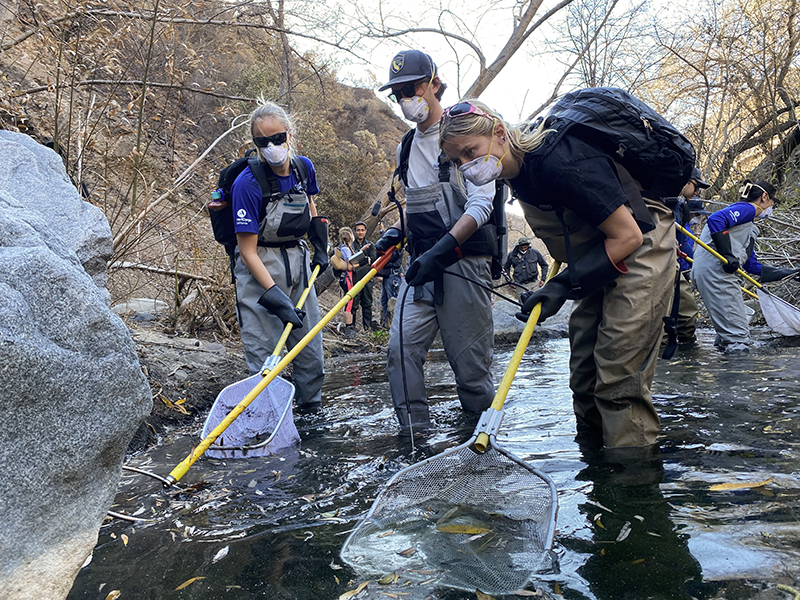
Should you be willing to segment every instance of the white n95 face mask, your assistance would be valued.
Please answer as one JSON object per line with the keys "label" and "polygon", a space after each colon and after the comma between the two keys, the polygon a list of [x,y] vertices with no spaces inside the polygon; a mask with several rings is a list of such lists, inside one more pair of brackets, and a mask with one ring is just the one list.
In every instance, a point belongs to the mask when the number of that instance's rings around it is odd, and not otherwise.
{"label": "white n95 face mask", "polygon": [[501,159],[490,154],[484,157],[480,157],[460,166],[459,170],[464,177],[472,184],[479,187],[485,185],[499,177],[502,172],[502,168]]}
{"label": "white n95 face mask", "polygon": [[769,218],[772,215],[773,211],[773,206],[770,206],[758,215],[758,218],[763,219]]}
{"label": "white n95 face mask", "polygon": [[426,100],[418,95],[411,98],[402,98],[400,101],[400,106],[404,116],[406,119],[415,123],[420,123],[425,121],[430,114],[429,107]]}
{"label": "white n95 face mask", "polygon": [[277,167],[282,165],[285,163],[288,156],[288,146],[286,143],[276,146],[271,143],[266,147],[261,149],[262,156],[270,166]]}

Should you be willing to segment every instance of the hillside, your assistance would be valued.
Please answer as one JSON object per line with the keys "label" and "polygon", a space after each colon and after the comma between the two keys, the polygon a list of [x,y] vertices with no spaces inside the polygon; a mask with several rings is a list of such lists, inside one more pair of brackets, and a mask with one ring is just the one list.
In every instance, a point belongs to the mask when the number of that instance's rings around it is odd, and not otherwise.
{"label": "hillside", "polygon": [[222,167],[244,153],[250,144],[246,117],[261,98],[278,101],[294,115],[297,150],[314,161],[320,188],[318,207],[331,221],[331,231],[354,222],[372,203],[393,169],[394,148],[407,127],[373,91],[338,84],[335,72],[317,57],[289,52],[288,66],[280,37],[255,7],[247,18],[255,27],[225,26],[233,8],[222,2],[210,2],[195,6],[196,21],[164,17],[179,12],[179,6],[161,2],[157,19],[144,7],[139,12],[126,2],[82,3],[72,13],[53,3],[32,9],[26,4],[2,12],[3,36],[0,40],[0,127],[22,132],[58,150],[70,175],[87,200],[103,209],[115,236],[115,251],[109,271],[109,288],[114,302],[142,295],[168,302],[177,317],[177,308],[191,295],[203,301],[193,303],[193,327],[218,327],[225,333],[236,327],[227,258],[212,236],[204,208]]}

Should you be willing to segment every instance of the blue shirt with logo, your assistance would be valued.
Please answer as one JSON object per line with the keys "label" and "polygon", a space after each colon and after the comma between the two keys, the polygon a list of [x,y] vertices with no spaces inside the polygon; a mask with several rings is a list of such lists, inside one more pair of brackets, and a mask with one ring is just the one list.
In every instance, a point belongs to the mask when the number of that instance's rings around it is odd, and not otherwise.
{"label": "blue shirt with logo", "polygon": [[[708,219],[707,224],[710,233],[713,234],[725,231],[735,226],[754,221],[756,217],[756,209],[755,205],[749,202],[736,202],[710,215]],[[748,258],[742,266],[742,269],[754,275],[760,275],[762,266],[756,257],[754,250],[751,248]]]}
{"label": "blue shirt with logo", "polygon": [[[234,229],[236,233],[259,233],[259,217],[262,213],[263,205],[261,187],[248,166],[237,177],[231,187],[232,206],[234,221]],[[312,162],[307,157],[298,156],[305,163],[308,175],[307,189],[304,190],[309,197],[319,194],[315,171]],[[289,191],[300,183],[295,175],[294,170],[290,169],[289,176],[276,176],[280,192],[284,193]]]}

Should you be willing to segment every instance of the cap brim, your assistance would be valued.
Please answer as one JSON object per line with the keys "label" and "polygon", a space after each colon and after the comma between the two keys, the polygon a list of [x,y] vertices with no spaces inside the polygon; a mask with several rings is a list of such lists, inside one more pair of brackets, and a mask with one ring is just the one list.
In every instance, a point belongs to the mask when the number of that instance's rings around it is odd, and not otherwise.
{"label": "cap brim", "polygon": [[405,76],[400,76],[390,80],[388,83],[380,87],[377,91],[385,91],[393,86],[403,84],[409,82],[421,80],[428,76],[424,75],[407,75]]}

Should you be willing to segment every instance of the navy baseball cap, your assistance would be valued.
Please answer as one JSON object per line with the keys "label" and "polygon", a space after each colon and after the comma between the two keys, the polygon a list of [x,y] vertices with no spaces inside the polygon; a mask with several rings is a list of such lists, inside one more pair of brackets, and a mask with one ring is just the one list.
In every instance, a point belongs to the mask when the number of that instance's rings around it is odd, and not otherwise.
{"label": "navy baseball cap", "polygon": [[704,181],[702,176],[702,172],[698,167],[694,167],[692,171],[691,180],[695,182],[697,187],[701,189],[706,189],[710,187],[710,184]]}
{"label": "navy baseball cap", "polygon": [[435,64],[430,56],[418,50],[407,50],[399,53],[391,60],[389,82],[378,89],[378,91],[383,91],[393,86],[426,78],[430,79],[437,74],[437,69]]}

